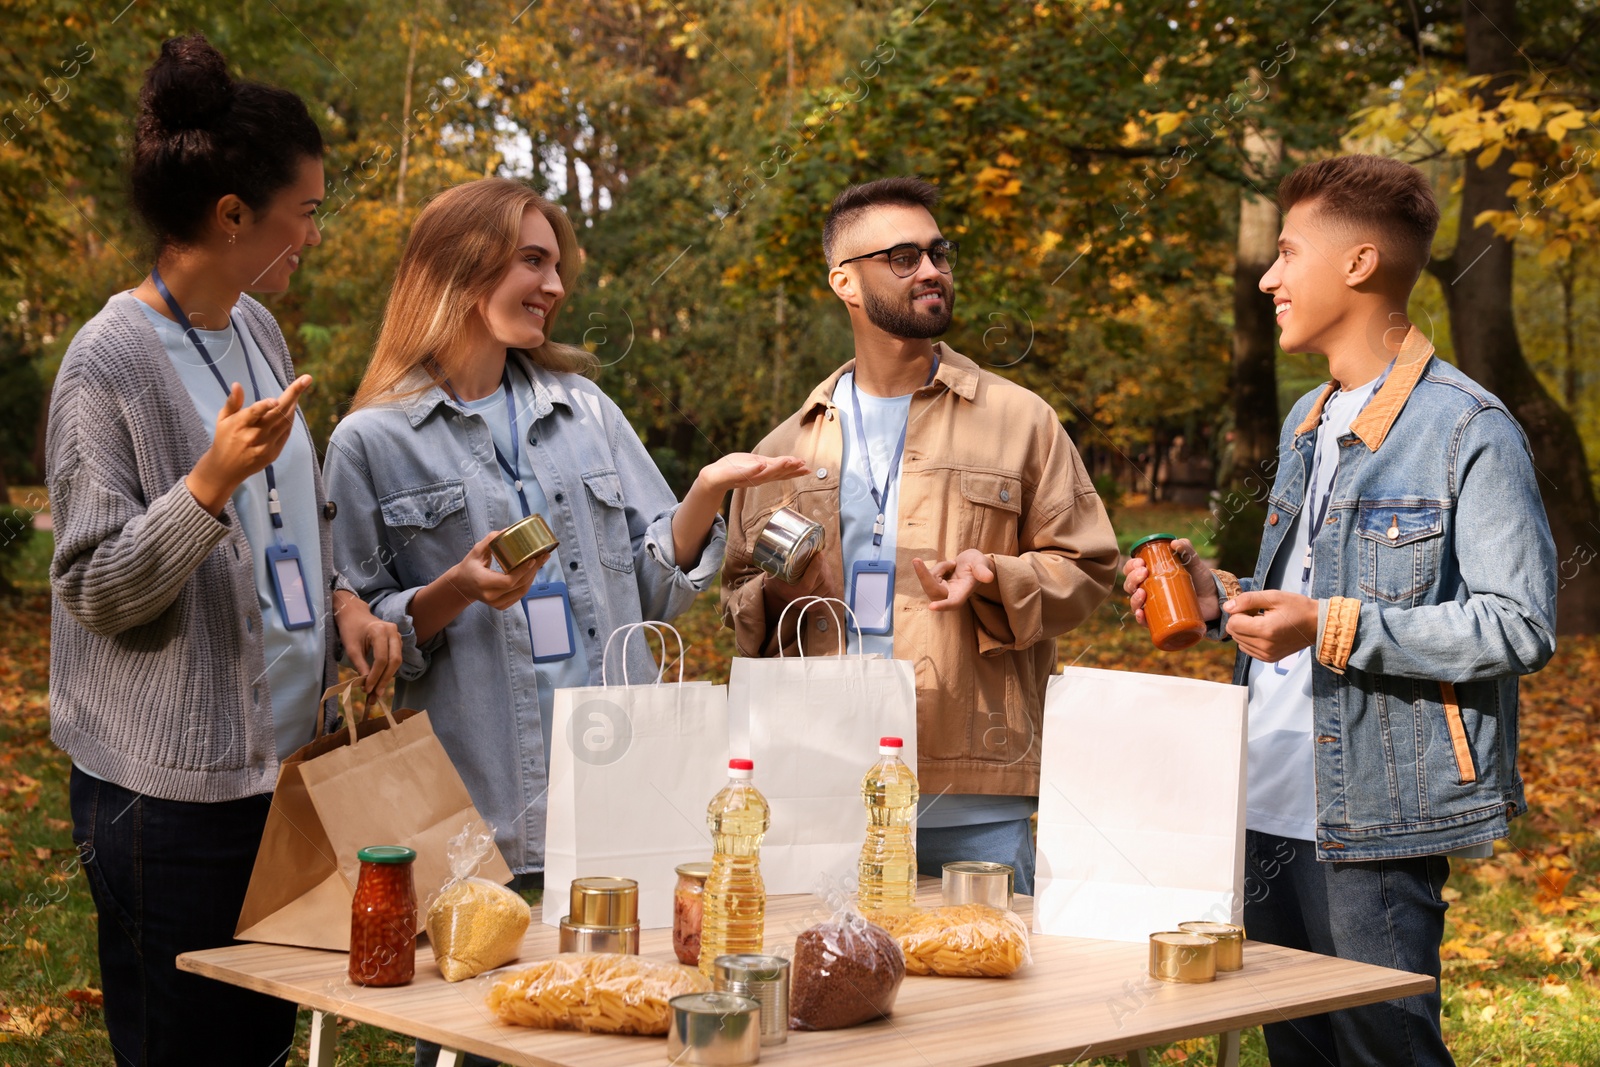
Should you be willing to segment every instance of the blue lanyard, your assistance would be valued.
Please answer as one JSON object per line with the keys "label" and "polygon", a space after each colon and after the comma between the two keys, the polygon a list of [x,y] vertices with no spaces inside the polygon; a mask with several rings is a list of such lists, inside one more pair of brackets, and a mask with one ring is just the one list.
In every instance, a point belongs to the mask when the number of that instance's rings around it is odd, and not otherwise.
{"label": "blue lanyard", "polygon": [[[872,469],[862,413],[856,386],[856,374],[851,372],[851,390],[855,431],[873,501],[878,510],[873,529],[873,546],[881,550],[885,528],[886,503],[898,474],[909,425],[909,409],[890,463],[885,485],[880,495]],[[936,354],[924,389],[932,383],[939,367],[939,358]]]}
{"label": "blue lanyard", "polygon": [[[184,329],[187,337],[195,347],[214,376],[226,398],[232,391],[210,356],[202,339],[160,275],[158,268],[152,267],[151,278],[173,316]],[[263,471],[268,489],[268,509],[276,540],[282,545],[280,533],[284,525],[281,513],[281,504],[276,484],[274,465],[270,462]],[[243,343],[241,330],[230,314],[230,323],[240,338],[241,350],[249,377],[255,402],[261,401],[261,395],[248,350]]]}
{"label": "blue lanyard", "polygon": [[[1312,501],[1309,513],[1310,525],[1307,531],[1308,542],[1303,568],[1302,583],[1309,582],[1311,575],[1312,549],[1325,524],[1333,489],[1333,479],[1329,481],[1326,491],[1318,492],[1321,452],[1314,447],[1314,460],[1311,475],[1310,489],[1317,499]],[[1394,365],[1392,359],[1372,387],[1356,414],[1357,418],[1372,401],[1382,387]],[[1325,402],[1323,415],[1325,421],[1327,408]],[[1330,394],[1329,403],[1334,398]]]}
{"label": "blue lanyard", "polygon": [[[510,380],[509,359],[502,373],[502,384],[504,392],[506,413],[510,432],[511,458],[509,462],[491,438],[491,444],[497,463],[512,482],[517,493],[524,519],[532,514],[520,474],[520,447],[513,388]],[[453,397],[459,402],[459,396],[447,378],[444,383]]]}
{"label": "blue lanyard", "polygon": [[506,412],[510,431],[511,459],[509,463],[497,447],[491,440],[497,462],[513,483],[519,498],[524,519],[531,515],[531,509],[523,487],[523,483],[520,474],[520,448],[513,390],[510,378],[509,365],[503,370],[502,383],[504,392]]}

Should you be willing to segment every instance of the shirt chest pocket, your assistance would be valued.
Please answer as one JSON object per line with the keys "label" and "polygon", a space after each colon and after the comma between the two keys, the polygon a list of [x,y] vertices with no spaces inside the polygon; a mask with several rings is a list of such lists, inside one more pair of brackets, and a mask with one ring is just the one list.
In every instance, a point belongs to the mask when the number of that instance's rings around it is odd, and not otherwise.
{"label": "shirt chest pocket", "polygon": [[982,552],[1015,555],[1018,548],[1018,527],[1021,509],[1021,482],[1017,477],[982,471],[963,471],[959,473],[958,486],[962,512],[959,549],[975,548]]}
{"label": "shirt chest pocket", "polygon": [[600,563],[604,566],[623,573],[630,573],[634,570],[632,538],[628,525],[625,502],[620,477],[615,469],[603,469],[584,473],[582,478],[587,490]]}
{"label": "shirt chest pocket", "polygon": [[387,544],[377,549],[382,564],[393,569],[405,587],[428,584],[462,558],[474,543],[466,503],[466,492],[462,481],[449,480],[399,491],[379,499],[380,512],[387,531]]}
{"label": "shirt chest pocket", "polygon": [[1443,538],[1443,511],[1437,506],[1370,505],[1359,508],[1357,515],[1357,543],[1359,550],[1359,584],[1363,593],[1380,600],[1411,605],[1437,582],[1440,544]]}

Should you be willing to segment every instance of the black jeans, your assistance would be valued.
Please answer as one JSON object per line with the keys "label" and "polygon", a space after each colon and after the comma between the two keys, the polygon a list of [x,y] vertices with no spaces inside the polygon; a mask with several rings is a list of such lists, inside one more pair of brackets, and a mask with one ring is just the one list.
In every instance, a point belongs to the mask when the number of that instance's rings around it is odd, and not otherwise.
{"label": "black jeans", "polygon": [[139,794],[72,769],[70,783],[73,833],[99,916],[99,952],[106,1024],[117,1067],[184,1067],[227,1063],[241,1067],[282,1067],[294,1039],[297,1005],[176,969],[175,958],[184,952],[231,945],[270,805],[269,794],[215,804],[168,801]]}
{"label": "black jeans", "polygon": [[[1441,973],[1440,948],[1447,905],[1441,895],[1450,867],[1444,856],[1361,862],[1319,862],[1313,843],[1248,830],[1244,920],[1249,939],[1431,976],[1437,981]],[[1451,1067],[1454,1062],[1441,1036],[1441,997],[1436,983],[1432,993],[1265,1025],[1264,1034],[1273,1067]]]}

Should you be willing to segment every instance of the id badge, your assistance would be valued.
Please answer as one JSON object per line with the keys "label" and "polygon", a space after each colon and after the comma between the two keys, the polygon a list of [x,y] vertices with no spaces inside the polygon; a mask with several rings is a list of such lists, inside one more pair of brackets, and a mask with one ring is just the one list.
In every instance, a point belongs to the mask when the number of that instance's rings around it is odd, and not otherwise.
{"label": "id badge", "polygon": [[531,587],[522,602],[529,626],[532,657],[534,663],[555,662],[575,655],[575,648],[567,584],[559,582],[538,583]]}
{"label": "id badge", "polygon": [[892,633],[895,568],[893,561],[881,560],[860,560],[852,564],[850,575],[850,605],[861,634],[884,635]]}
{"label": "id badge", "polygon": [[301,630],[315,625],[315,615],[310,600],[298,546],[273,544],[266,548],[266,562],[272,581],[273,593],[279,617],[287,630]]}

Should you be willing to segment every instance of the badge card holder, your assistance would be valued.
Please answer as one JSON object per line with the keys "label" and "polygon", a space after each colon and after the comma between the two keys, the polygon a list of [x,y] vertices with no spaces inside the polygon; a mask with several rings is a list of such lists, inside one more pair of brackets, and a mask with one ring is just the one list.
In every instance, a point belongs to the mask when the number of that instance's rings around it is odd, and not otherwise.
{"label": "badge card holder", "polygon": [[522,600],[528,623],[533,663],[545,663],[567,659],[574,655],[576,648],[572,625],[568,589],[563,581],[535,583]]}
{"label": "badge card holder", "polygon": [[895,579],[895,565],[891,560],[859,560],[852,564],[850,578],[850,607],[856,618],[860,634],[885,635],[892,632]]}
{"label": "badge card holder", "polygon": [[279,616],[286,630],[301,630],[315,625],[315,615],[310,601],[300,553],[296,545],[278,543],[266,547],[266,562],[272,581],[272,587]]}

